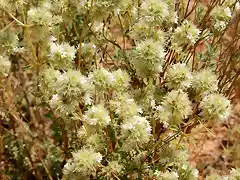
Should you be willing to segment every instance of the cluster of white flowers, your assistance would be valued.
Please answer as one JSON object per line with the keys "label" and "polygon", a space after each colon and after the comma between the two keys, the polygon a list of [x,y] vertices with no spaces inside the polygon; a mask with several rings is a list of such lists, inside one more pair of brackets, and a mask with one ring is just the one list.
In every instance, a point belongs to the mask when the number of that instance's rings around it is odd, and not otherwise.
{"label": "cluster of white flowers", "polygon": [[152,23],[157,24],[162,24],[166,19],[169,15],[169,11],[168,6],[164,1],[152,0],[147,0],[142,3],[141,7],[144,11],[144,15],[146,20]]}
{"label": "cluster of white flowers", "polygon": [[68,99],[65,99],[61,96],[57,94],[53,94],[51,99],[49,100],[49,104],[52,109],[54,110],[55,114],[59,117],[63,117],[63,118],[69,115],[70,114],[74,113],[79,104],[77,100],[77,99],[69,101]]}
{"label": "cluster of white flowers", "polygon": [[92,28],[94,32],[100,34],[104,29],[105,31],[104,27],[104,23],[103,23],[99,21],[95,21],[93,25],[92,24]]}
{"label": "cluster of white flowers", "polygon": [[97,69],[92,72],[89,76],[89,77],[95,86],[96,88],[106,90],[112,86],[114,84],[115,78],[113,74],[107,70],[103,68],[99,68],[101,69]]}
{"label": "cluster of white flowers", "polygon": [[176,124],[177,125],[181,123],[181,119],[182,120],[188,117],[192,112],[192,107],[191,102],[188,97],[188,94],[183,92],[182,90],[173,90],[167,94],[164,98],[163,102],[162,102],[160,107],[157,108],[161,116],[159,118],[163,120],[163,121],[166,120],[172,124]]}
{"label": "cluster of white flowers", "polygon": [[94,3],[94,7],[95,7],[97,11],[103,11],[101,12],[107,11],[114,8],[114,9],[118,7],[118,3],[119,4],[121,0],[103,0],[101,1],[95,1]]}
{"label": "cluster of white flowers", "polygon": [[193,77],[191,72],[187,66],[186,65],[186,64],[177,63],[177,64],[172,65],[167,69],[166,74],[166,86],[170,89],[186,89],[190,87],[191,83]]}
{"label": "cluster of white flowers", "polygon": [[0,55],[0,77],[3,76],[7,76],[9,74],[11,66],[11,63],[8,56],[4,55],[2,55],[4,56]]}
{"label": "cluster of white flowers", "polygon": [[28,11],[28,15],[30,23],[33,23],[37,25],[41,25],[50,26],[54,24],[60,23],[62,20],[63,19],[59,16],[55,16],[52,12],[51,14],[51,3],[46,3],[48,2],[44,3],[43,2],[42,6],[36,7],[37,8],[32,8]]}
{"label": "cluster of white flowers", "polygon": [[230,102],[227,98],[220,94],[211,94],[209,95],[204,97],[201,103],[200,102],[200,106],[203,110],[203,115],[205,119],[212,119],[214,120],[219,119],[223,121],[227,119],[230,114],[231,107]]}
{"label": "cluster of white flowers", "polygon": [[117,69],[119,70],[113,72],[113,75],[115,80],[113,86],[114,89],[119,91],[122,90],[126,90],[126,89],[129,85],[130,78],[127,72],[124,71],[120,69]]}
{"label": "cluster of white flowers", "polygon": [[225,6],[220,6],[216,7],[212,10],[211,15],[211,16],[213,20],[213,28],[217,31],[221,31],[225,29],[232,16],[232,14],[230,8]]}
{"label": "cluster of white flowers", "polygon": [[[87,71],[90,71],[95,67],[93,66],[92,65],[94,61],[94,56],[96,53],[98,49],[96,45],[94,43],[90,42],[88,43],[82,43],[81,46],[82,50],[81,48],[82,57],[83,57],[81,60],[81,64],[82,64],[86,65],[84,66]],[[80,46],[79,48],[80,44],[78,47],[79,50]]]}
{"label": "cluster of white flowers", "polygon": [[171,37],[171,43],[172,49],[178,52],[181,52],[184,47],[190,45],[190,46],[194,45],[199,38],[200,32],[200,30],[196,28],[196,27],[192,22],[185,20],[181,25],[180,27],[177,27]]}
{"label": "cluster of white flowers", "polygon": [[89,136],[86,140],[86,146],[94,149],[100,152],[100,151],[104,151],[104,150],[106,146],[105,140],[103,136],[99,134],[95,133],[95,134]]}
{"label": "cluster of white flowers", "polygon": [[69,70],[66,72],[57,77],[57,81],[55,83],[55,91],[60,95],[65,98],[67,98],[71,100],[78,99],[81,97],[79,96],[85,93],[83,92],[90,91],[91,91],[91,87],[92,88],[90,80],[86,77],[81,74],[81,72],[74,70]]}
{"label": "cluster of white flowers", "polygon": [[[18,68],[22,68],[21,74],[26,74],[26,87],[28,91],[33,84],[38,86],[36,91],[29,93],[29,98],[34,109],[39,107],[46,117],[52,120],[49,127],[54,133],[51,137],[56,141],[57,147],[64,149],[64,160],[57,156],[65,165],[62,170],[60,166],[58,172],[63,175],[62,180],[91,179],[145,179],[168,180],[196,180],[199,172],[188,163],[189,156],[178,135],[190,124],[200,118],[204,120],[225,120],[229,116],[231,108],[230,101],[223,95],[218,92],[218,77],[209,69],[203,69],[198,72],[189,66],[196,65],[190,60],[187,64],[181,63],[189,60],[183,59],[194,55],[197,64],[198,44],[203,42],[209,44],[209,49],[213,48],[211,43],[204,38],[210,27],[205,26],[202,16],[192,22],[188,16],[189,8],[185,9],[185,1],[177,2],[173,0],[137,0],[32,0],[0,0],[0,7],[4,9],[4,22],[0,23],[3,28],[0,32],[0,79],[4,80],[9,73],[10,84],[16,77]],[[218,5],[203,17],[212,19],[213,36],[218,38],[229,23],[233,12],[234,1],[230,0]],[[232,169],[228,180],[237,180],[240,176],[239,169]],[[49,153],[51,160],[46,166],[50,170],[55,164],[53,155]],[[197,17],[202,5],[199,1],[194,12]],[[16,83],[16,97],[21,91],[20,85]],[[36,174],[43,171],[43,167],[36,165]],[[202,61],[202,67],[208,67],[207,61]],[[13,10],[7,7],[9,3],[14,4]],[[4,116],[9,112],[5,109],[0,115]],[[18,152],[13,157],[21,157]],[[41,163],[35,152],[36,160]],[[17,152],[18,148],[14,146],[13,150]],[[26,109],[21,108],[21,115]],[[194,22],[202,22],[198,25]],[[50,176],[54,173],[49,171]],[[206,57],[204,52],[200,52]]]}
{"label": "cluster of white flowers", "polygon": [[142,144],[146,143],[150,140],[151,134],[151,127],[149,123],[145,117],[137,116],[133,116],[124,121],[124,122],[121,126],[121,133],[123,140],[124,138],[123,145],[123,149],[127,151],[132,149],[136,148],[137,144],[139,145]]}
{"label": "cluster of white flowers", "polygon": [[91,42],[89,43],[82,43],[82,54],[86,55],[90,55],[94,54],[96,47],[96,45]]}
{"label": "cluster of white flowers", "polygon": [[73,67],[74,63],[75,53],[76,55],[76,49],[68,44],[69,43],[62,43],[60,44],[52,42],[50,45],[50,58],[49,60],[51,64],[55,67],[59,69],[65,70]]}
{"label": "cluster of white flowers", "polygon": [[39,8],[33,8],[28,11],[28,14],[30,22],[35,23],[39,25],[51,25],[52,23],[52,18],[53,18],[51,13],[48,9],[41,7],[37,7]]}
{"label": "cluster of white flowers", "polygon": [[96,152],[92,149],[82,148],[84,149],[79,150],[76,152],[72,153],[73,158],[68,161],[67,164],[65,164],[63,171],[64,176],[63,178],[67,180],[69,177],[67,176],[71,175],[72,176],[73,173],[77,173],[80,178],[81,176],[85,177],[96,173],[96,169],[100,164],[102,160],[102,156],[101,154]]}
{"label": "cluster of white flowers", "polygon": [[117,91],[121,91],[126,89],[129,85],[130,78],[128,74],[120,69],[116,70],[118,71],[110,72],[103,68],[101,68],[93,71],[89,76],[89,77],[93,83],[98,89],[103,90],[113,89]]}
{"label": "cluster of white flowers", "polygon": [[44,92],[44,99],[47,99],[55,93],[54,88],[55,83],[57,80],[61,75],[60,71],[56,70],[52,68],[48,68],[44,70],[43,70],[40,75],[40,82],[39,87],[42,92]]}
{"label": "cluster of white flowers", "polygon": [[162,71],[162,67],[164,62],[165,52],[164,47],[160,43],[150,39],[143,41],[137,45],[136,50],[132,52],[133,54],[131,61],[132,64],[134,69],[135,69],[138,76],[142,78],[150,77],[154,77],[156,73],[158,73]]}
{"label": "cluster of white flowers", "polygon": [[218,83],[216,75],[211,72],[211,70],[207,69],[205,69],[195,74],[192,81],[192,87],[195,91],[197,95],[204,96],[210,93],[215,92],[218,90]]}
{"label": "cluster of white flowers", "polygon": [[56,108],[61,102],[61,100],[58,94],[54,94],[49,102],[50,107],[52,108]]}
{"label": "cluster of white flowers", "polygon": [[137,114],[142,112],[141,108],[136,104],[135,100],[131,98],[125,94],[123,94],[115,98],[115,100],[111,100],[110,103],[111,108],[112,108],[119,117],[124,119],[132,116],[137,115]]}
{"label": "cluster of white flowers", "polygon": [[132,28],[130,35],[134,40],[137,43],[143,40],[151,38],[157,41],[161,44],[164,44],[166,40],[165,35],[165,33],[161,30],[160,29],[150,30],[148,29],[152,28],[147,21],[143,18],[141,18]]}
{"label": "cluster of white flowers", "polygon": [[19,49],[19,39],[16,33],[15,33],[11,31],[0,31],[0,44],[1,44],[0,48],[0,52],[4,54],[9,55],[9,53],[14,52],[18,47]]}
{"label": "cluster of white flowers", "polygon": [[72,70],[62,73],[59,71],[50,68],[43,72],[40,87],[41,90],[45,92],[44,97],[47,102],[50,97],[52,98],[49,100],[49,104],[52,109],[55,110],[57,116],[61,116],[65,117],[67,115],[74,113],[74,112],[79,105],[79,100],[83,102],[81,103],[87,104],[91,104],[92,100],[91,94],[92,88],[91,82],[90,82],[88,78],[84,76],[78,71]]}
{"label": "cluster of white flowers", "polygon": [[198,178],[198,173],[199,173],[197,169],[193,168],[193,167],[186,163],[182,163],[179,168],[179,179],[184,179],[193,180],[197,180]]}
{"label": "cluster of white flowers", "polygon": [[171,1],[165,0],[159,0],[161,1],[155,0],[144,0],[141,6],[142,14],[143,17],[148,23],[151,27],[156,25],[159,26],[164,25],[168,26],[178,22],[178,17],[177,12],[176,12],[174,7],[175,5]]}
{"label": "cluster of white flowers", "polygon": [[111,119],[110,119],[108,111],[105,109],[103,105],[99,104],[100,105],[93,106],[85,113],[84,118],[84,120],[88,123],[86,124],[93,125],[97,125],[97,124],[101,126],[99,127],[105,127],[110,123]]}

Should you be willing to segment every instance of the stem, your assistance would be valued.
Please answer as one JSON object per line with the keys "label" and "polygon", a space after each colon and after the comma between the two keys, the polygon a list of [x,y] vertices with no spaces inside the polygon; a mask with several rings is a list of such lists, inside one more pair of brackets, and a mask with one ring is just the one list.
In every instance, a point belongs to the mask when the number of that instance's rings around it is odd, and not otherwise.
{"label": "stem", "polygon": [[47,174],[49,179],[52,180],[53,180],[53,179],[47,167],[46,166],[46,165],[42,159],[43,158],[40,158],[39,154],[38,157],[43,165],[45,170]]}

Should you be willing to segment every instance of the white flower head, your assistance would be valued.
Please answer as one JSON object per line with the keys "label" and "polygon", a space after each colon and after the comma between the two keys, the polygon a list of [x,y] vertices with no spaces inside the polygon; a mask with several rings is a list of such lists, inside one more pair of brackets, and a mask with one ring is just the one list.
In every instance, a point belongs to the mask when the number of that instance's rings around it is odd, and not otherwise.
{"label": "white flower head", "polygon": [[188,67],[183,63],[179,63],[172,65],[167,69],[166,74],[166,86],[170,89],[186,89],[190,87],[192,80],[192,74]]}
{"label": "white flower head", "polygon": [[197,41],[199,38],[200,32],[201,32],[192,22],[185,20],[181,25],[181,26],[176,28],[174,33],[173,33],[171,37],[172,49],[176,50],[177,52],[181,52],[182,48],[185,46],[190,45],[194,45]]}
{"label": "white flower head", "polygon": [[83,125],[78,131],[77,133],[79,138],[82,138],[87,136],[87,131],[85,127]]}
{"label": "white flower head", "polygon": [[64,70],[70,68],[68,67],[73,67],[74,61],[73,61],[75,57],[76,51],[76,49],[72,46],[68,45],[70,44],[64,43],[59,44],[57,43],[51,42],[50,45],[50,63],[56,67],[57,68],[62,69]]}
{"label": "white flower head", "polygon": [[141,42],[137,45],[136,50],[131,53],[133,53],[132,56],[131,60],[130,60],[133,66],[136,71],[137,75],[142,78],[153,77],[160,71],[161,71],[161,65],[163,65],[165,57],[165,52],[164,47],[160,43],[153,40],[154,39],[149,39]]}
{"label": "white flower head", "polygon": [[215,74],[210,71],[212,70],[206,69],[203,70],[195,74],[195,76],[193,76],[193,78],[191,86],[195,91],[198,94],[202,96],[206,95],[212,92],[216,92],[218,88],[218,82],[217,78]]}
{"label": "white flower head", "polygon": [[[66,176],[70,173],[77,172],[81,174],[81,175],[88,176],[95,172],[95,168],[97,168],[101,162],[102,160],[102,155],[99,153],[90,148],[84,148],[80,150],[79,150],[76,152],[72,153],[73,158],[68,161],[63,170],[65,176]],[[69,172],[69,170],[72,170],[72,172]]]}
{"label": "white flower head", "polygon": [[89,76],[89,78],[98,89],[102,89],[107,90],[107,89],[112,87],[115,82],[116,79],[115,78],[114,74],[103,68],[99,68],[101,69],[97,69],[92,72]]}
{"label": "white flower head", "polygon": [[132,116],[134,117],[130,117],[124,121],[124,122],[121,126],[121,133],[124,139],[130,140],[130,141],[134,140],[136,144],[136,142],[141,143],[141,144],[146,143],[150,140],[151,132],[152,129],[149,123],[145,117],[137,116]]}
{"label": "white flower head", "polygon": [[152,23],[160,24],[164,22],[169,15],[169,10],[168,6],[164,1],[152,0],[147,0],[142,3],[141,7],[144,11],[144,15],[147,21],[151,22]]}
{"label": "white flower head", "polygon": [[97,124],[104,127],[108,125],[110,123],[111,119],[110,119],[108,111],[105,109],[103,105],[99,104],[100,105],[93,106],[85,113],[84,118],[84,119],[88,124],[93,125],[97,125]]}
{"label": "white flower head", "polygon": [[162,108],[160,108],[160,114],[165,115],[159,118],[166,118],[162,120],[169,122],[170,124],[174,124],[176,125],[180,124],[181,120],[187,118],[192,112],[191,102],[190,101],[188,97],[187,93],[185,93],[181,90],[173,90],[167,94],[164,98],[163,102],[162,103]]}
{"label": "white flower head", "polygon": [[72,100],[77,100],[83,96],[86,92],[91,92],[92,88],[92,86],[90,82],[86,77],[82,75],[80,71],[74,70],[69,70],[66,72],[57,77],[57,81],[55,83],[55,89],[60,96],[61,94],[61,96],[69,99],[69,101]]}
{"label": "white flower head", "polygon": [[218,119],[222,121],[226,120],[230,114],[231,109],[231,105],[229,100],[221,94],[218,94],[214,93],[204,97],[200,104],[200,108],[201,107],[203,111],[202,114],[204,118],[212,120],[218,120]]}
{"label": "white flower head", "polygon": [[115,111],[115,113],[117,113],[120,118],[128,118],[138,114],[139,112],[141,115],[142,111],[142,110],[136,103],[132,98],[125,94],[123,94],[110,101],[110,104],[113,111]]}
{"label": "white flower head", "polygon": [[221,31],[226,28],[226,27],[228,23],[231,19],[232,15],[231,11],[229,7],[222,6],[218,6],[214,8],[211,13],[211,16],[213,20],[213,26],[215,30],[220,31]]}
{"label": "white flower head", "polygon": [[48,8],[44,7],[36,7],[38,8],[33,8],[28,11],[28,16],[31,22],[36,24],[39,25],[51,25],[53,23],[52,19],[53,21],[53,16],[49,10]]}

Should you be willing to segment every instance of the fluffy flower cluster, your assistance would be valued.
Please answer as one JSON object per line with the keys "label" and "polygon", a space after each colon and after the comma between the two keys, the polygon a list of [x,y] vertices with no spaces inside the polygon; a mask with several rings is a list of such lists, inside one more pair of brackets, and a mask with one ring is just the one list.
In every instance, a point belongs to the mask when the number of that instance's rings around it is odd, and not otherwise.
{"label": "fluffy flower cluster", "polygon": [[96,173],[96,169],[100,164],[102,160],[102,156],[101,154],[96,152],[92,149],[91,149],[84,148],[76,152],[72,153],[73,158],[68,161],[67,164],[66,163],[63,170],[64,178],[62,179],[72,179],[73,174],[77,175],[77,173],[79,177],[85,177],[89,175],[94,174]]}
{"label": "fluffy flower cluster", "polygon": [[50,45],[50,58],[49,60],[52,65],[56,68],[64,70],[70,69],[73,67],[74,63],[74,61],[73,61],[75,57],[76,49],[68,44],[69,43],[62,43],[60,44],[52,42]]}
{"label": "fluffy flower cluster", "polygon": [[84,94],[85,91],[91,91],[91,84],[88,78],[82,75],[81,72],[74,70],[70,70],[66,72],[57,77],[57,81],[55,83],[55,89],[58,94],[67,99],[72,100],[76,99],[80,99],[80,95]]}
{"label": "fluffy flower cluster", "polygon": [[219,6],[217,7],[216,7],[212,10],[211,15],[211,16],[213,20],[213,28],[218,31],[221,31],[225,29],[232,16],[232,15],[231,11],[229,7]]}
{"label": "fluffy flower cluster", "polygon": [[166,74],[166,86],[170,89],[186,89],[190,87],[192,79],[192,74],[188,67],[184,64],[179,63],[172,65],[167,69]]}
{"label": "fluffy flower cluster", "polygon": [[93,106],[85,113],[84,118],[84,120],[88,123],[86,124],[93,125],[97,125],[97,124],[101,126],[99,127],[104,127],[108,125],[110,123],[111,119],[110,119],[108,111],[105,109],[103,105],[99,104],[100,105]]}
{"label": "fluffy flower cluster", "polygon": [[40,79],[40,83],[39,87],[42,92],[44,92],[44,95],[46,98],[47,99],[53,94],[55,93],[54,88],[55,83],[57,80],[61,75],[60,71],[56,70],[52,68],[48,68],[46,69],[41,72]]}
{"label": "fluffy flower cluster", "polygon": [[0,47],[0,51],[1,53],[9,55],[9,53],[14,52],[14,50],[18,48],[19,44],[19,40],[18,36],[14,33],[10,31],[0,31],[0,42],[1,46]]}
{"label": "fluffy flower cluster", "polygon": [[110,72],[103,68],[101,68],[93,71],[89,76],[89,77],[93,83],[96,87],[97,88],[101,90],[106,90],[110,88],[115,90],[117,91],[121,91],[126,89],[129,85],[130,78],[128,74],[120,69],[116,70],[118,71]]}
{"label": "fluffy flower cluster", "polygon": [[89,136],[86,140],[86,146],[94,149],[100,152],[100,151],[104,151],[105,147],[106,147],[106,143],[104,137],[101,135],[96,133],[94,134]]}
{"label": "fluffy flower cluster", "polygon": [[61,117],[65,117],[69,115],[74,113],[79,104],[77,100],[68,101],[61,96],[57,94],[53,94],[51,99],[49,100],[49,104],[50,106],[54,111],[57,116]]}
{"label": "fluffy flower cluster", "polygon": [[198,30],[194,24],[192,22],[185,20],[181,25],[181,26],[176,28],[174,33],[173,33],[171,37],[172,49],[178,52],[182,52],[180,51],[185,47],[190,45],[194,45],[195,43],[198,39],[200,34],[200,30]]}
{"label": "fluffy flower cluster", "polygon": [[201,103],[200,102],[200,106],[203,110],[203,115],[205,119],[211,119],[215,120],[218,119],[222,120],[222,121],[227,119],[230,113],[231,105],[230,106],[230,101],[222,95],[220,94],[211,94],[209,95],[204,97]]}
{"label": "fluffy flower cluster", "polygon": [[78,71],[72,70],[70,70],[61,74],[60,72],[52,69],[48,69],[43,75],[41,87],[43,91],[45,91],[47,99],[51,96],[52,96],[49,102],[50,107],[55,110],[57,115],[65,117],[67,115],[74,113],[79,104],[79,100],[86,104],[91,104],[91,96],[90,96],[92,88],[90,81]]}
{"label": "fluffy flower cluster", "polygon": [[96,45],[95,45],[92,43],[82,43],[82,54],[85,56],[92,56],[94,53],[96,49]]}
{"label": "fluffy flower cluster", "polygon": [[142,78],[153,77],[154,77],[156,73],[158,73],[162,71],[162,66],[164,62],[165,53],[164,51],[164,47],[158,42],[153,41],[152,39],[148,39],[148,40],[143,41],[137,45],[136,50],[131,53],[133,53],[132,56],[131,60],[130,60],[133,66],[136,71],[137,75]]}
{"label": "fluffy flower cluster", "polygon": [[3,76],[7,76],[9,74],[11,66],[11,63],[8,57],[5,55],[1,56],[3,55],[0,55],[0,77]]}
{"label": "fluffy flower cluster", "polygon": [[62,21],[61,17],[53,15],[50,10],[51,10],[51,4],[49,3],[45,3],[40,7],[33,8],[28,11],[28,15],[30,22],[35,24],[38,25],[42,25],[49,26],[53,24],[56,24]]}
{"label": "fluffy flower cluster", "polygon": [[138,116],[134,116],[124,121],[124,122],[121,126],[121,133],[123,140],[124,138],[123,149],[128,151],[137,146],[137,144],[142,144],[146,143],[150,140],[151,134],[151,127],[149,123],[145,117]]}
{"label": "fluffy flower cluster", "polygon": [[114,100],[111,100],[110,103],[111,108],[112,108],[117,115],[121,118],[125,119],[126,118],[133,117],[131,116],[137,115],[137,114],[142,112],[141,108],[139,107],[133,99],[126,95],[123,94],[119,96]]}
{"label": "fluffy flower cluster", "polygon": [[114,83],[115,79],[113,74],[107,70],[103,68],[99,68],[101,69],[97,69],[92,72],[89,76],[89,77],[95,86],[96,88],[105,90],[111,87]]}
{"label": "fluffy flower cluster", "polygon": [[203,96],[212,92],[216,92],[218,88],[217,82],[218,83],[216,75],[211,72],[211,70],[207,69],[205,69],[195,74],[192,81],[192,87],[195,91],[197,95]]}
{"label": "fluffy flower cluster", "polygon": [[45,8],[40,7],[36,8],[33,8],[28,11],[28,15],[30,20],[30,22],[34,23],[38,25],[51,25],[52,23],[52,16],[51,12],[47,9]]}
{"label": "fluffy flower cluster", "polygon": [[163,23],[169,15],[169,11],[168,6],[164,1],[152,0],[148,0],[143,2],[141,7],[144,11],[145,19],[150,22],[158,25]]}
{"label": "fluffy flower cluster", "polygon": [[[213,24],[213,36],[221,39],[222,34],[215,31],[224,29],[230,20],[237,0],[226,0],[204,16],[206,10],[197,0],[192,10],[195,17],[194,22],[182,16],[192,17],[189,13],[193,1],[155,0],[0,0],[0,5],[3,9],[0,36],[0,87],[9,79],[7,88],[0,89],[4,102],[0,102],[0,115],[10,132],[12,128],[9,119],[5,120],[8,113],[7,102],[9,87],[16,91],[13,101],[16,102],[23,93],[21,86],[15,79],[23,80],[18,73],[26,75],[26,90],[33,90],[26,95],[33,109],[40,108],[36,118],[41,119],[41,123],[23,123],[27,133],[4,133],[4,143],[20,142],[7,148],[16,165],[13,173],[11,167],[6,166],[6,170],[13,179],[24,179],[21,170],[26,170],[26,174],[32,177],[39,175],[56,179],[71,180],[86,179],[119,179],[196,180],[199,172],[188,164],[189,157],[185,147],[178,138],[179,133],[188,125],[200,118],[205,120],[226,119],[230,111],[230,102],[222,95],[217,93],[217,77],[208,69],[198,72],[190,72],[191,60],[186,64],[175,62],[187,62],[188,53],[196,52],[201,58],[194,59],[204,67],[208,67],[211,59],[219,55],[218,50],[220,43],[213,48],[213,44],[207,40],[212,34],[204,24],[205,20],[211,16]],[[39,135],[44,135],[46,129],[47,136],[41,137],[39,142],[41,146],[34,146],[30,152],[33,163],[29,161],[25,151]],[[14,114],[21,115],[28,119],[25,99],[15,109],[21,111]],[[193,47],[201,42],[209,44],[207,51],[203,51],[199,54]],[[239,180],[239,169],[233,169],[228,180]],[[22,160],[28,162],[26,166],[18,168],[22,164]],[[81,66],[75,70],[78,61],[81,61]],[[50,138],[51,145],[44,142]],[[10,135],[15,141],[6,139]],[[38,127],[44,132],[38,130],[30,133]],[[46,157],[44,161],[40,161],[42,157]],[[25,21],[26,26],[19,21]],[[202,33],[196,27],[201,27]],[[3,78],[10,74],[8,79]],[[22,46],[26,51],[22,52]],[[205,40],[205,35],[209,35]],[[34,86],[40,84],[38,88]]]}
{"label": "fluffy flower cluster", "polygon": [[148,29],[153,28],[148,24],[150,23],[143,18],[141,18],[132,28],[130,35],[137,43],[143,40],[145,40],[151,38],[156,41],[157,41],[161,44],[164,44],[166,39],[165,40],[165,35],[163,31],[159,29],[151,30]]}
{"label": "fluffy flower cluster", "polygon": [[118,91],[125,90],[129,85],[130,78],[127,72],[124,71],[120,69],[117,69],[119,70],[113,72],[113,75],[115,80],[113,85],[113,89],[118,90]]}
{"label": "fluffy flower cluster", "polygon": [[164,98],[163,103],[162,101],[161,106],[157,107],[158,112],[160,116],[158,117],[161,119],[170,123],[170,124],[174,124],[176,125],[180,124],[181,120],[185,119],[186,118],[190,115],[191,115],[192,111],[191,103],[188,97],[187,93],[185,93],[181,90],[173,90],[167,94]]}

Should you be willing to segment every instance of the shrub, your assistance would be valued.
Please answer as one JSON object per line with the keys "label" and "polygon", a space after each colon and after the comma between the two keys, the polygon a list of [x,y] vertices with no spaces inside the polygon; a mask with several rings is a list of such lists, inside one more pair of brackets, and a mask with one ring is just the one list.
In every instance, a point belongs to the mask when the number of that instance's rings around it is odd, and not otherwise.
{"label": "shrub", "polygon": [[[212,0],[206,7],[199,1],[193,1],[149,0],[46,0],[0,0],[2,18],[0,36],[0,75],[1,95],[0,110],[1,124],[0,153],[3,164],[2,176],[14,179],[126,179],[193,180],[198,178],[198,171],[188,163],[188,152],[182,139],[191,133],[191,129],[200,124],[227,120],[231,110],[231,101],[234,97],[236,85],[239,79],[239,62],[239,36],[238,29],[228,43],[226,37],[228,28],[233,26],[239,13],[237,1]],[[232,169],[228,179],[240,179],[239,169]],[[222,179],[217,175],[210,175],[205,179]]]}

